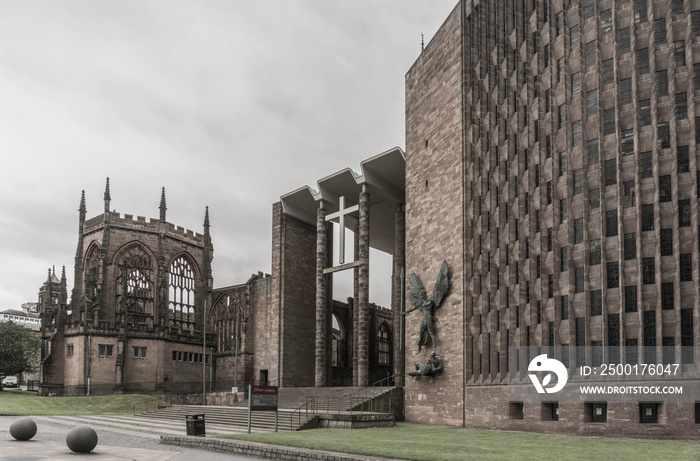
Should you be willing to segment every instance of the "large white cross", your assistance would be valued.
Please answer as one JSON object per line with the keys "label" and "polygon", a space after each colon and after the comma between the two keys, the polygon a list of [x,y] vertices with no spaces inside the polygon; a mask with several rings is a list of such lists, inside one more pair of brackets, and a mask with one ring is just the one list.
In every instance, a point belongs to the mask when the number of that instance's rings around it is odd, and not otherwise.
{"label": "large white cross", "polygon": [[343,195],[339,199],[339,208],[338,212],[332,213],[326,216],[326,221],[331,221],[337,218],[339,221],[340,230],[339,237],[339,264],[341,265],[345,263],[345,216],[350,214],[359,210],[359,205],[355,205],[345,209],[345,199]]}

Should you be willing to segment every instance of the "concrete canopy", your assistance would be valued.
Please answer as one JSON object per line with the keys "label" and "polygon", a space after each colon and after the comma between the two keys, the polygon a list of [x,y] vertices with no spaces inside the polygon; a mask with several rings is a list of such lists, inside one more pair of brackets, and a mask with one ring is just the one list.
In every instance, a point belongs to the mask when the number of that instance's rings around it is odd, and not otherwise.
{"label": "concrete canopy", "polygon": [[[319,203],[322,199],[329,215],[339,211],[340,197],[345,197],[345,209],[357,204],[364,184],[370,195],[370,247],[394,255],[394,246],[395,212],[403,205],[405,198],[405,153],[398,146],[361,162],[360,167],[362,173],[356,173],[348,167],[318,181],[318,192],[305,186],[280,197],[284,214],[315,226]],[[346,216],[345,227],[352,231],[357,220],[357,212]]]}

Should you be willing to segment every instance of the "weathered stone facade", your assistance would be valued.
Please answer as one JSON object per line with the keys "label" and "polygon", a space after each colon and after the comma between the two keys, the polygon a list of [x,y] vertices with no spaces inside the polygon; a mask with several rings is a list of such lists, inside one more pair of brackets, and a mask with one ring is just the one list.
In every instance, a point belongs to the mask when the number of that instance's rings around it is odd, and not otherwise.
{"label": "weathered stone facade", "polygon": [[[87,220],[83,194],[79,214],[79,236],[75,262],[75,285],[69,302],[65,280],[50,274],[39,295],[43,343],[41,393],[78,395],[129,392],[201,393],[203,385],[211,392],[239,387],[243,392],[248,384],[271,384],[283,386],[314,386],[317,329],[317,228],[283,212],[281,203],[273,204],[272,255],[272,275],[258,273],[242,284],[213,289],[211,267],[213,248],[210,237],[208,208],[205,214],[203,235],[186,230],[166,222],[165,190],[161,195],[160,219],[148,219],[110,211],[111,197],[109,180],[105,192],[105,213]],[[352,374],[353,349],[342,342],[352,341],[354,327],[347,315],[353,302],[333,304],[330,289],[323,294],[325,337],[322,350],[326,372],[323,385],[350,385],[347,374]],[[391,369],[392,311],[368,304],[367,320],[367,367],[373,380],[384,378]],[[344,315],[343,338],[333,338],[332,317]],[[342,362],[333,362],[333,346],[348,354]],[[377,343],[383,343],[382,361]]]}
{"label": "weathered stone facade", "polygon": [[[445,370],[440,377],[409,379],[405,387],[407,421],[479,427],[606,435],[686,437],[700,434],[693,404],[659,403],[657,423],[642,422],[641,406],[608,402],[606,422],[591,421],[590,404],[561,404],[559,420],[546,417],[550,407],[507,401],[508,346],[518,346],[532,353],[555,346],[613,350],[603,360],[619,360],[627,351],[642,353],[642,346],[669,346],[680,363],[682,348],[699,345],[700,307],[698,241],[697,126],[694,98],[699,73],[697,37],[700,32],[700,3],[694,0],[668,2],[585,0],[574,2],[459,2],[406,75],[406,269],[425,278],[434,277],[443,258],[450,264],[451,291],[436,315],[435,328]],[[407,318],[407,346],[414,342],[419,318]],[[574,353],[559,359],[577,365]],[[415,359],[406,355],[406,367]]]}

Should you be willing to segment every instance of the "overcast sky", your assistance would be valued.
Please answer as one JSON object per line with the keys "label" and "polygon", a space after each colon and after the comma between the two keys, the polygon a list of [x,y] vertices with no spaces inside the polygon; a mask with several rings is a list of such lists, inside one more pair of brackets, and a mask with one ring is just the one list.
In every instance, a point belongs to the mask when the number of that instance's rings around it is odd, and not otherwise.
{"label": "overcast sky", "polygon": [[271,272],[271,205],[284,194],[347,167],[359,171],[360,161],[396,146],[404,147],[404,75],[421,52],[421,32],[427,43],[458,1],[453,0],[143,1],[4,1],[0,18],[0,290],[0,309],[19,308],[22,302],[34,302],[49,267],[66,265],[69,291],[72,287],[81,189],[86,191],[87,219],[102,213],[105,178],[110,177],[112,210],[157,219],[161,188],[166,188],[168,222],[202,233],[205,206],[209,206],[214,253],[214,287],[243,283],[257,271]]}

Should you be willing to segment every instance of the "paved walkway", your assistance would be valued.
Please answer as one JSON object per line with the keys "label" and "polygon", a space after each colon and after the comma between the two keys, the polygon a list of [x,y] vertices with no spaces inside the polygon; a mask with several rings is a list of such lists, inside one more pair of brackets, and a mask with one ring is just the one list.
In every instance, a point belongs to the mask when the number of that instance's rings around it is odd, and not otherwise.
{"label": "paved walkway", "polygon": [[[193,461],[197,460],[218,461],[254,461],[261,458],[255,458],[224,454],[170,445],[163,445],[159,443],[161,435],[186,435],[185,421],[180,424],[171,421],[153,420],[142,417],[111,415],[101,416],[40,416],[30,417],[36,422],[38,429],[37,434],[29,441],[21,442],[14,439],[9,433],[10,424],[21,417],[15,416],[0,416],[0,460],[25,461],[74,461],[84,456],[91,461],[119,461],[126,460],[149,461]],[[86,454],[73,453],[65,443],[66,434],[73,428],[80,425],[91,426],[98,433],[98,444],[93,452]],[[207,435],[236,432],[236,428],[228,426],[206,425]]]}

